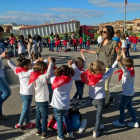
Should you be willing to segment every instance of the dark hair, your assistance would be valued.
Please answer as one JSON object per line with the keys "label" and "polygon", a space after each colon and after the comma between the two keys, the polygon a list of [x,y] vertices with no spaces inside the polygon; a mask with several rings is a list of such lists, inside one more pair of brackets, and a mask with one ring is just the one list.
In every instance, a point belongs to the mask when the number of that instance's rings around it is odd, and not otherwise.
{"label": "dark hair", "polygon": [[66,76],[71,76],[71,78],[74,74],[74,71],[71,67],[70,69],[67,65],[63,65],[59,68],[55,69],[55,70],[54,74],[59,77],[63,75]]}
{"label": "dark hair", "polygon": [[14,37],[13,33],[11,33],[11,37]]}
{"label": "dark hair", "polygon": [[36,62],[33,68],[35,72],[39,72],[44,73],[45,71],[48,67],[46,63],[42,61],[38,61],[37,64]]}
{"label": "dark hair", "polygon": [[2,28],[0,25],[0,32],[4,32],[3,26]]}
{"label": "dark hair", "polygon": [[50,36],[54,35],[53,34],[52,32]]}
{"label": "dark hair", "polygon": [[112,39],[114,36],[114,28],[112,26],[108,25],[107,26],[103,27],[107,29],[108,33],[108,39]]}
{"label": "dark hair", "polygon": [[29,40],[31,37],[31,35],[29,34],[27,36]]}
{"label": "dark hair", "polygon": [[22,44],[25,44],[24,36],[22,35],[19,36],[19,37],[22,42]]}
{"label": "dark hair", "polygon": [[121,34],[120,30],[118,30],[114,33],[117,34],[117,35],[120,39],[121,36]]}
{"label": "dark hair", "polygon": [[37,42],[42,40],[41,36],[39,34],[36,38]]}
{"label": "dark hair", "polygon": [[77,57],[75,63],[77,67],[78,65],[77,66],[78,62],[82,64],[82,68],[84,68],[84,62],[83,58],[79,57]]}
{"label": "dark hair", "polygon": [[126,57],[128,58],[124,58],[123,57],[122,62],[125,66],[129,68],[129,67],[133,67],[134,63],[133,59]]}
{"label": "dark hair", "polygon": [[55,63],[56,61],[57,60],[53,57],[51,57],[52,63]]}
{"label": "dark hair", "polygon": [[126,40],[125,34],[122,34],[121,37],[122,40]]}
{"label": "dark hair", "polygon": [[31,60],[29,59],[23,58],[21,57],[17,59],[18,65],[16,66],[22,67],[26,66],[31,63]]}
{"label": "dark hair", "polygon": [[129,34],[128,33],[125,34],[127,38],[128,36],[129,38]]}

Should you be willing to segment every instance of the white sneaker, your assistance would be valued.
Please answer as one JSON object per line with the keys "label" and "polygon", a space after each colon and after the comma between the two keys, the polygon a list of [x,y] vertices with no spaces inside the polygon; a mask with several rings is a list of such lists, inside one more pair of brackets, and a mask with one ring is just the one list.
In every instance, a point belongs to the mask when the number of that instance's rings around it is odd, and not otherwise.
{"label": "white sneaker", "polygon": [[74,138],[73,132],[69,133],[68,132],[66,136],[70,138]]}
{"label": "white sneaker", "polygon": [[139,126],[138,122],[132,123],[134,122],[131,122],[127,124],[129,125],[127,126],[131,127],[138,128]]}
{"label": "white sneaker", "polygon": [[123,127],[124,127],[124,124],[122,124],[118,121],[120,120],[118,120],[112,123],[114,126]]}
{"label": "white sneaker", "polygon": [[100,129],[104,129],[104,125],[102,123],[99,128]]}
{"label": "white sneaker", "polygon": [[80,105],[82,104],[82,100],[79,99],[78,102],[79,106]]}
{"label": "white sneaker", "polygon": [[73,104],[76,104],[77,100],[78,99],[74,98],[72,100]]}
{"label": "white sneaker", "polygon": [[96,134],[93,130],[93,138],[97,138],[99,136],[100,132],[99,130]]}
{"label": "white sneaker", "polygon": [[64,138],[59,138],[57,135],[57,140],[64,140]]}

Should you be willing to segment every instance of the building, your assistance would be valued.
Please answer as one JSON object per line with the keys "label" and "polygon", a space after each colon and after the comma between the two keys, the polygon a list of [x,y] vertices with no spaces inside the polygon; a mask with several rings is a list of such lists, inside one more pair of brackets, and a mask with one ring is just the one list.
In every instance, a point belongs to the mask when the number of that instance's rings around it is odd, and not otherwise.
{"label": "building", "polygon": [[17,24],[15,23],[7,23],[3,25],[12,26],[17,26]]}
{"label": "building", "polygon": [[8,25],[2,25],[3,28],[5,33],[10,33],[10,31],[12,28],[12,26]]}

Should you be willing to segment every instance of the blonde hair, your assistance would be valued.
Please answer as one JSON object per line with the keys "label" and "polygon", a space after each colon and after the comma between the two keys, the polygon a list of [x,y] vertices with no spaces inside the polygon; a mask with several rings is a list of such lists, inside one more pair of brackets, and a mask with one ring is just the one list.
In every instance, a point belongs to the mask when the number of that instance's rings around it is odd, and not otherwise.
{"label": "blonde hair", "polygon": [[97,71],[102,71],[105,66],[105,64],[101,61],[98,60],[93,63],[90,63],[88,67],[89,72],[92,74],[96,74]]}
{"label": "blonde hair", "polygon": [[39,72],[44,73],[45,71],[48,67],[46,63],[42,61],[38,61],[34,66],[33,68],[35,72]]}

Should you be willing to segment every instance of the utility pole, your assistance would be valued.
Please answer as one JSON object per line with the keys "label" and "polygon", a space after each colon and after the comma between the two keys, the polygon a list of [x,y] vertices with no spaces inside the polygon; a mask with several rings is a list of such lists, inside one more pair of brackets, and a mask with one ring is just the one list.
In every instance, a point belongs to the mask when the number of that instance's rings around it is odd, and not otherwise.
{"label": "utility pole", "polygon": [[124,32],[125,34],[126,26],[126,8],[127,0],[124,0]]}

